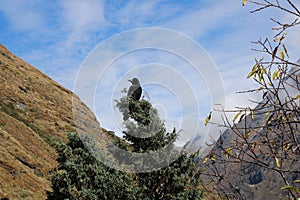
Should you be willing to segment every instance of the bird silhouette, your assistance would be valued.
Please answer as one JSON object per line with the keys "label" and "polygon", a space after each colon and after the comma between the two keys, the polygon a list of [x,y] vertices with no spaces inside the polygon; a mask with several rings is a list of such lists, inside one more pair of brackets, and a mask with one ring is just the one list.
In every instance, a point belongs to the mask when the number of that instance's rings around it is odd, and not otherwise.
{"label": "bird silhouette", "polygon": [[141,99],[142,92],[142,88],[141,88],[139,80],[136,78],[131,79],[133,80],[127,80],[132,83],[128,91],[127,96],[129,100],[128,109],[129,110],[125,112],[123,116],[123,121],[128,120],[129,116],[133,114],[135,107],[135,105],[133,101],[139,101],[140,97]]}
{"label": "bird silhouette", "polygon": [[127,97],[132,98],[134,100],[138,101],[140,99],[142,92],[142,88],[141,88],[139,80],[136,78],[131,79],[133,80],[127,80],[132,83],[132,84],[129,89],[127,95]]}

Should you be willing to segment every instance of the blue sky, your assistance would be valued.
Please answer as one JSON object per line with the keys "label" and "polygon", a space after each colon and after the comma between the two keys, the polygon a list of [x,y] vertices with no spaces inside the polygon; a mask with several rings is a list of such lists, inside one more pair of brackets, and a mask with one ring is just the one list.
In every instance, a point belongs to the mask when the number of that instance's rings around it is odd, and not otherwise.
{"label": "blue sky", "polygon": [[[271,28],[275,25],[270,22],[269,17],[273,16],[279,19],[288,19],[288,16],[280,14],[273,10],[269,10],[256,14],[249,13],[253,8],[250,4],[242,8],[240,0],[216,1],[207,0],[189,1],[154,0],[150,1],[136,0],[120,0],[112,1],[90,0],[10,0],[0,5],[0,42],[14,53],[52,78],[69,89],[74,90],[74,84],[77,74],[88,55],[102,42],[117,34],[137,28],[156,27],[170,29],[181,33],[191,38],[200,44],[214,63],[220,75],[225,92],[225,107],[243,106],[249,104],[247,95],[236,95],[236,91],[251,89],[255,86],[251,80],[246,80],[246,76],[252,65],[255,57],[261,57],[249,49],[253,46],[251,42],[272,34]],[[118,72],[111,86],[122,81],[118,79],[126,72],[118,62],[129,63],[134,67],[153,62],[170,66],[176,58],[165,59],[169,56],[162,53],[143,51],[133,56],[129,54],[127,58],[121,59],[112,65],[111,69]],[[166,123],[171,125],[178,125],[171,104],[166,98],[160,95],[158,89],[156,94],[152,94],[152,99],[167,119]],[[296,60],[300,57],[299,52],[300,41],[299,36],[300,30],[298,29],[290,33],[286,43],[290,51],[291,60]],[[203,101],[210,98],[210,91],[204,88],[202,96],[198,94],[197,87],[192,87],[200,100],[200,121],[204,119],[211,109],[212,101]],[[108,112],[112,112],[112,108],[105,110],[103,105],[93,110],[104,127],[110,129],[115,127],[114,121],[106,117]],[[101,99],[107,94],[98,89],[94,96]],[[193,80],[193,73],[182,73],[185,79]],[[203,79],[193,85],[205,85],[205,76]],[[160,56],[161,60],[152,60]],[[180,59],[175,63],[181,63]],[[147,91],[151,91],[151,86]]]}

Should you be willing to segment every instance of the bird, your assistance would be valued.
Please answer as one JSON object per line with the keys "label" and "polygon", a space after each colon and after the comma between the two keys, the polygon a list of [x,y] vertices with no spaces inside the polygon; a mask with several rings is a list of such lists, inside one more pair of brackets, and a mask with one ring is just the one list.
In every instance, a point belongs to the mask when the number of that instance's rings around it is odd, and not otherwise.
{"label": "bird", "polygon": [[127,80],[132,83],[132,84],[129,89],[127,95],[127,97],[132,99],[136,101],[138,101],[140,99],[142,92],[142,88],[141,88],[139,80],[136,78],[131,79],[133,80]]}
{"label": "bird", "polygon": [[129,116],[132,116],[133,112],[135,109],[135,105],[133,101],[139,101],[139,98],[140,100],[142,93],[142,89],[139,80],[136,78],[131,79],[133,80],[127,80],[132,84],[129,89],[127,95],[127,97],[129,100],[128,110],[124,112],[123,119],[124,121],[128,120]]}

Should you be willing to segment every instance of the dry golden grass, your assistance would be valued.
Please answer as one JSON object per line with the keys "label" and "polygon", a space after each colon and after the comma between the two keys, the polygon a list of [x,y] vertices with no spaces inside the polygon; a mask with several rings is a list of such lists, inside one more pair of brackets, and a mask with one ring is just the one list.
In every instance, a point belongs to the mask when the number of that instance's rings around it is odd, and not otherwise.
{"label": "dry golden grass", "polygon": [[[72,92],[66,89],[36,69],[14,55],[0,44],[0,199],[6,197],[10,199],[46,199],[46,195],[45,190],[50,190],[49,172],[57,166],[55,149],[49,144],[57,140],[66,141],[66,131],[75,131],[75,124],[73,119],[72,104],[72,98],[78,101],[80,101]],[[92,134],[101,129],[93,113],[81,102],[79,108],[82,112],[82,119],[88,123],[81,125],[80,129]],[[99,128],[90,130],[90,126]]]}

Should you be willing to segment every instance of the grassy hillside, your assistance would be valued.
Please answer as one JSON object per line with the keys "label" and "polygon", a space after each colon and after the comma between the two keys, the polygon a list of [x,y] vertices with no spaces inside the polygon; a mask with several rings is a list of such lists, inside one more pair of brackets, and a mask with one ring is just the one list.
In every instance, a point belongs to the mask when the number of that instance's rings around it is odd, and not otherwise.
{"label": "grassy hillside", "polygon": [[[72,112],[72,100],[81,101],[72,92],[66,89],[39,71],[11,53],[10,51],[0,44],[0,199],[6,197],[10,199],[46,199],[45,190],[50,190],[50,171],[57,167],[56,154],[52,144],[59,141],[66,142],[66,131],[75,131],[75,125]],[[86,123],[78,126],[79,128],[89,133],[91,131],[102,131],[93,113],[82,103],[80,103],[80,110],[83,118]],[[91,127],[99,127],[90,131]]]}

